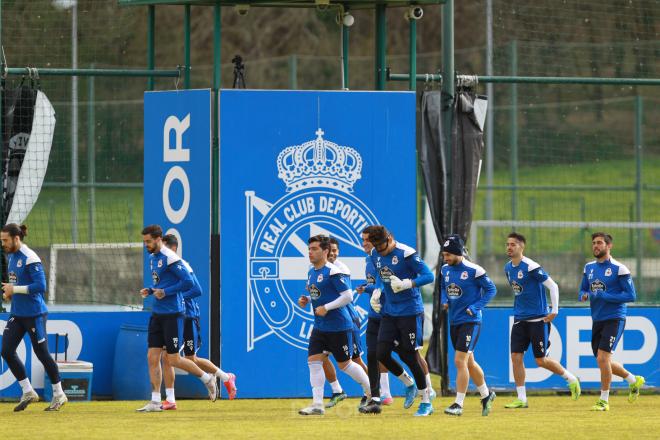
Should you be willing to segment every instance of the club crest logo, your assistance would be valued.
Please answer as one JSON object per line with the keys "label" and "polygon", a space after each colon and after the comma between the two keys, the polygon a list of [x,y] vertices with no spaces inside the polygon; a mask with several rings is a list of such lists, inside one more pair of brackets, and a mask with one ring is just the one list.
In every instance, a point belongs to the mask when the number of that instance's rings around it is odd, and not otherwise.
{"label": "club crest logo", "polygon": [[20,258],[17,262],[17,267],[20,267],[18,268],[22,267],[23,263],[21,259]]}
{"label": "club crest logo", "polygon": [[310,285],[309,288],[310,297],[314,300],[320,298],[321,294],[320,290],[315,286],[317,285]]}
{"label": "club crest logo", "polygon": [[461,281],[462,280],[466,280],[468,279],[468,275],[467,271],[463,271],[460,276]]}
{"label": "club crest logo", "polygon": [[512,281],[511,284],[512,289],[515,295],[517,296],[521,294],[523,290],[523,287],[515,281]]}
{"label": "club crest logo", "polygon": [[523,279],[524,275],[522,271],[523,270],[519,270],[517,274],[517,278],[519,279]]}
{"label": "club crest logo", "polygon": [[[310,307],[303,309],[297,305],[297,299],[304,290],[309,265],[307,243],[308,237],[319,234],[331,236],[339,240],[342,258],[354,275],[351,283],[356,287],[364,278],[365,259],[362,244],[361,231],[368,225],[380,224],[370,208],[354,195],[354,186],[362,177],[362,158],[354,148],[339,145],[323,138],[324,133],[319,127],[314,140],[283,148],[276,157],[277,176],[285,185],[284,195],[278,201],[268,201],[257,196],[254,190],[246,191],[247,271],[248,309],[247,351],[251,351],[264,338],[273,334],[292,346],[306,351],[315,316]],[[360,295],[354,302],[363,333],[366,329],[366,323],[369,307],[367,295]],[[311,285],[309,291],[313,298],[321,293]]]}
{"label": "club crest logo", "polygon": [[448,285],[446,289],[447,295],[450,298],[457,298],[461,296],[462,294],[462,289],[457,285],[458,284],[452,283]]}
{"label": "club crest logo", "polygon": [[605,283],[598,279],[597,279],[590,284],[590,289],[592,293],[596,293],[598,291],[605,291],[606,287]]}
{"label": "club crest logo", "polygon": [[612,271],[611,268],[607,268],[605,272],[605,276],[610,276],[612,275]]}
{"label": "club crest logo", "polygon": [[320,283],[323,281],[323,274],[319,274],[317,278],[317,282]]}
{"label": "club crest logo", "polygon": [[158,260],[158,262],[157,267],[160,268],[161,268],[163,264],[163,260]]}
{"label": "club crest logo", "polygon": [[392,260],[392,264],[394,265],[398,264],[398,258],[397,256],[393,256],[391,262]]}

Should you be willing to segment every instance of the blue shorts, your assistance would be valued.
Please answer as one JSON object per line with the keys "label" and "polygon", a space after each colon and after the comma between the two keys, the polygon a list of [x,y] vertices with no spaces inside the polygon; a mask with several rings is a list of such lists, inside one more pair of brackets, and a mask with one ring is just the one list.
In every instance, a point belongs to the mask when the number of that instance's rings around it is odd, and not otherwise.
{"label": "blue shorts", "polygon": [[352,340],[352,331],[350,330],[335,332],[326,332],[318,330],[314,328],[311,334],[308,347],[308,356],[320,354],[332,354],[337,362],[344,362],[351,359],[353,343]]}
{"label": "blue shorts", "polygon": [[520,321],[514,322],[511,332],[510,341],[510,347],[511,353],[524,353],[528,348],[531,342],[533,353],[535,358],[541,358],[547,356],[550,345],[549,336],[552,324],[541,321]]}
{"label": "blue shorts", "polygon": [[602,350],[606,352],[612,353],[616,348],[625,328],[626,319],[611,319],[609,320],[599,321],[593,322],[592,329],[592,334],[591,345],[594,356],[597,356],[598,350]]}
{"label": "blue shorts", "polygon": [[363,353],[363,351],[361,343],[360,330],[352,330],[351,332],[353,347],[352,359],[356,359],[360,357]]}
{"label": "blue shorts", "polygon": [[450,326],[450,338],[455,351],[467,353],[473,352],[476,346],[480,333],[481,323],[475,322],[469,322]]}
{"label": "blue shorts", "polygon": [[35,317],[30,317],[10,316],[2,335],[2,352],[15,352],[18,346],[27,332],[34,348],[39,344],[45,343],[47,348],[47,336],[46,329],[47,315],[43,314]]}
{"label": "blue shorts", "polygon": [[413,351],[423,348],[423,327],[424,313],[415,315],[403,316],[383,316],[381,320],[377,341],[392,343],[401,351]]}
{"label": "blue shorts", "polygon": [[202,344],[199,318],[185,318],[184,324],[183,337],[184,343],[183,352],[184,356],[192,356],[196,354]]}
{"label": "blue shorts", "polygon": [[168,354],[175,354],[180,352],[183,348],[183,338],[184,316],[181,314],[152,314],[149,321],[148,332],[148,348],[165,348]]}

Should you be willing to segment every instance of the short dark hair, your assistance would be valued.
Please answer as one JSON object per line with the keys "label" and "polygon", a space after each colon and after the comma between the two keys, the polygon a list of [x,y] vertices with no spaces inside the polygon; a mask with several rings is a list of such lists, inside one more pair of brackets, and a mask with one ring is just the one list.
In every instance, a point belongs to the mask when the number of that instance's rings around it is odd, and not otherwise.
{"label": "short dark hair", "polygon": [[142,235],[149,235],[153,238],[155,238],[162,237],[163,233],[161,226],[157,224],[153,224],[145,227],[142,231]]}
{"label": "short dark hair", "polygon": [[323,235],[317,235],[310,237],[308,240],[308,244],[310,244],[314,242],[318,242],[322,250],[328,250],[330,245],[330,242],[328,237]]}
{"label": "short dark hair", "polygon": [[603,232],[596,232],[591,235],[592,242],[595,238],[599,237],[603,238],[606,244],[610,244],[614,241],[611,235],[607,233]]}
{"label": "short dark hair", "polygon": [[337,239],[331,236],[329,237],[328,238],[329,244],[333,244],[338,246],[339,248],[339,243]]}
{"label": "short dark hair", "polygon": [[512,232],[508,234],[507,238],[512,238],[524,244],[526,244],[526,240],[524,236],[523,235],[516,232]]}
{"label": "short dark hair", "polygon": [[369,241],[372,245],[377,246],[382,244],[388,241],[388,240],[391,235],[385,226],[381,225],[375,225],[370,227],[371,228],[368,233],[369,235]]}
{"label": "short dark hair", "polygon": [[178,238],[173,234],[166,234],[163,238],[163,243],[167,246],[173,246],[178,248]]}
{"label": "short dark hair", "polygon": [[4,226],[1,231],[7,233],[12,237],[18,236],[21,240],[27,236],[27,226],[23,224],[19,226],[18,224],[13,223],[9,223]]}

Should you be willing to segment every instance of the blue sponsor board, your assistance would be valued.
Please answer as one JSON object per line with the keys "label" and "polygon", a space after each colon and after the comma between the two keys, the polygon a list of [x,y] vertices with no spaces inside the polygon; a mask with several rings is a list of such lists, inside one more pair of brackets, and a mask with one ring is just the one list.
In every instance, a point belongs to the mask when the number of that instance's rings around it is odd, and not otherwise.
{"label": "blue sponsor board", "polygon": [[[82,360],[93,363],[93,386],[92,395],[97,396],[111,396],[113,392],[112,385],[113,369],[117,336],[123,323],[146,326],[148,319],[148,313],[142,312],[53,312],[48,315],[47,327],[49,351],[61,361],[65,360],[65,351],[67,360]],[[33,386],[41,393],[44,386],[44,370],[42,365],[33,353],[29,338],[24,338],[17,350],[17,354],[26,367],[27,372]],[[20,397],[21,389],[4,361],[0,361],[0,398]],[[9,318],[9,314],[2,313],[0,317],[0,336]],[[121,352],[119,356],[133,357],[140,354],[126,347],[127,351]],[[61,337],[56,351],[55,339],[57,334],[66,334],[68,343]],[[141,355],[146,365],[146,342]],[[150,396],[144,395],[145,400]],[[131,370],[124,373],[131,374]]]}
{"label": "blue sponsor board", "polygon": [[[164,234],[175,234],[179,241],[178,253],[191,265],[202,287],[202,295],[197,298],[200,307],[203,344],[199,354],[205,358],[208,354],[210,258],[211,154],[211,90],[145,92],[144,100],[144,224],[158,224],[162,226]],[[152,282],[148,262],[148,256],[145,251],[144,286],[150,286]],[[145,308],[151,308],[151,302],[155,299],[150,297],[145,302]]]}
{"label": "blue sponsor board", "polygon": [[[341,245],[339,259],[350,267],[354,287],[364,282],[365,255],[361,245],[361,229],[372,224],[386,224],[399,241],[415,247],[416,239],[415,94],[406,92],[227,91],[220,95],[222,330],[222,369],[238,373],[241,397],[288,397],[311,396],[306,352],[313,321],[311,306],[300,308],[296,299],[304,293],[308,267],[307,239],[312,235],[323,234],[335,236]],[[354,302],[361,319],[363,342],[369,304],[367,295],[356,295]],[[362,391],[349,377],[339,372],[343,388],[356,396]]]}
{"label": "blue sponsor board", "polygon": [[[559,361],[564,367],[580,378],[583,388],[600,389],[600,373],[591,348],[591,333],[592,323],[589,308],[560,308],[559,315],[553,320],[550,341],[549,357]],[[660,323],[660,308],[629,307],[625,330],[614,353],[613,358],[634,374],[645,376],[647,386],[656,387],[660,386],[660,353],[658,353],[658,332],[657,323]],[[515,388],[510,358],[510,330],[514,322],[512,308],[487,308],[484,312],[483,324],[475,352],[476,359],[485,372],[487,384],[492,387],[511,389]],[[566,389],[565,380],[547,370],[536,366],[530,347],[524,357],[526,369],[526,386],[530,389]],[[450,388],[455,389],[456,370],[453,363],[454,351],[450,341],[449,362]],[[613,387],[627,386],[626,382],[613,375]]]}

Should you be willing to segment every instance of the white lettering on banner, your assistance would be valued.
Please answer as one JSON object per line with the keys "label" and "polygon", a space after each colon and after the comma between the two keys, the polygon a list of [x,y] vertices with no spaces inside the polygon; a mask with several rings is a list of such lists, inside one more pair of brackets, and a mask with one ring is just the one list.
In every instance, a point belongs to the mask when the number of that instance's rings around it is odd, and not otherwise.
{"label": "white lettering on banner", "polygon": [[[641,316],[631,316],[627,318],[625,330],[613,355],[613,359],[623,364],[642,364],[647,362],[652,359],[656,351],[658,342],[658,337],[656,329],[652,321],[645,317]],[[628,350],[624,349],[624,339],[626,332],[634,330],[641,332],[644,336],[644,343],[638,350]]]}
{"label": "white lettering on banner", "polygon": [[[179,166],[173,166],[168,172],[163,183],[162,196],[163,205],[166,216],[170,222],[177,224],[181,223],[186,217],[190,203],[190,184],[185,170]],[[187,131],[190,126],[190,114],[187,114],[183,120],[179,120],[176,116],[172,115],[166,119],[163,129],[163,162],[190,162],[190,149],[183,146],[183,134]],[[172,208],[169,195],[171,186],[175,180],[181,183],[183,191],[183,201],[180,207],[176,210]],[[172,234],[177,237],[179,244],[177,252],[180,257],[183,253],[183,243],[181,235],[176,228],[170,228],[166,234]],[[175,144],[174,148],[170,148],[170,135],[173,130],[175,133]]]}
{"label": "white lettering on banner", "polygon": [[[68,320],[49,320],[47,323],[47,333],[51,335],[54,334],[68,334],[68,345],[67,360],[76,360],[81,353],[83,341],[81,330],[75,322]],[[31,349],[31,359],[30,380],[34,388],[43,388],[44,384],[44,370],[42,364]],[[6,368],[8,369],[0,374],[0,390],[8,388],[15,382],[15,378],[4,362],[2,362],[2,369]],[[25,341],[22,341],[17,349],[17,353],[24,365],[26,361],[26,348]],[[58,359],[63,360],[64,344],[62,340],[60,346],[61,354],[58,355]],[[6,321],[0,320],[0,331],[3,331],[6,325]],[[55,348],[49,345],[50,350]]]}
{"label": "white lettering on banner", "polygon": [[[163,132],[163,158],[165,162],[188,162],[190,159],[190,150],[185,148],[183,145],[183,134],[190,126],[190,113],[182,121],[173,115],[168,117],[164,125]],[[170,135],[172,130],[174,130],[176,138],[174,149],[170,148]]]}
{"label": "white lettering on banner", "polygon": [[[548,351],[550,357],[560,361],[563,354],[563,346],[561,336],[557,330],[556,327],[552,326],[549,336],[550,347]],[[539,367],[525,367],[525,382],[541,382],[551,377],[553,373],[545,368]],[[515,382],[511,358],[510,355],[508,360],[509,368],[509,381],[513,383]],[[510,351],[510,337],[514,321],[514,316],[509,316],[509,353]]]}
{"label": "white lettering on banner", "polygon": [[[626,322],[626,328],[613,355],[613,359],[626,365],[635,364],[642,364],[649,361],[655,353],[657,346],[657,330],[652,322],[645,317],[639,316],[628,316]],[[567,353],[566,368],[585,382],[600,382],[600,371],[597,367],[593,368],[580,368],[580,357],[593,357],[590,338],[584,341],[580,341],[580,330],[592,330],[592,319],[588,316],[568,316],[566,324]],[[623,341],[626,331],[639,330],[643,336],[644,343],[638,350],[623,350]],[[623,381],[620,377],[613,375],[612,381]]]}
{"label": "white lettering on banner", "polygon": [[[567,316],[566,321],[567,353],[566,362],[566,368],[581,379],[584,382],[600,382],[600,373],[598,368],[580,368],[580,358],[586,356],[593,356],[590,339],[584,341],[580,340],[580,331],[585,330],[591,331],[592,325],[592,320],[590,316]],[[613,376],[613,380],[617,380],[617,376]]]}
{"label": "white lettering on banner", "polygon": [[174,228],[169,228],[165,233],[165,235],[173,234],[177,239],[178,243],[177,251],[176,252],[179,257],[183,257],[183,250],[182,239],[181,235],[178,230]]}
{"label": "white lettering on banner", "polygon": [[[179,166],[173,166],[168,172],[164,181],[162,194],[164,210],[169,221],[175,224],[179,224],[185,219],[190,203],[190,185],[185,171]],[[181,207],[175,211],[171,206],[169,197],[170,187],[175,180],[180,181],[183,188],[183,201]]]}
{"label": "white lettering on banner", "polygon": [[[625,330],[613,355],[613,360],[626,365],[644,364],[650,361],[655,354],[658,346],[658,337],[657,330],[653,322],[644,316],[627,316]],[[566,332],[564,338],[567,342],[566,349],[566,369],[570,371],[577,376],[584,382],[600,382],[600,371],[597,367],[591,368],[581,368],[581,357],[593,358],[590,335],[592,327],[592,320],[590,316],[566,316]],[[549,354],[552,359],[562,360],[563,344],[562,338],[554,325],[549,336],[550,344]],[[526,372],[526,382],[541,382],[550,378],[553,373],[541,367],[527,368]],[[626,332],[639,331],[643,336],[643,343],[640,348],[632,350],[624,349],[624,340]],[[509,356],[509,382],[514,383],[512,363]],[[509,352],[510,350],[510,337],[515,317],[509,316]],[[613,375],[613,381],[623,381],[620,377]],[[581,340],[580,331],[584,332]],[[588,339],[584,339],[588,333]]]}

